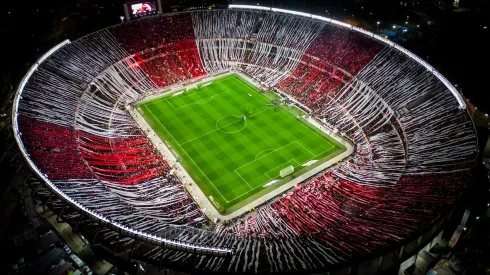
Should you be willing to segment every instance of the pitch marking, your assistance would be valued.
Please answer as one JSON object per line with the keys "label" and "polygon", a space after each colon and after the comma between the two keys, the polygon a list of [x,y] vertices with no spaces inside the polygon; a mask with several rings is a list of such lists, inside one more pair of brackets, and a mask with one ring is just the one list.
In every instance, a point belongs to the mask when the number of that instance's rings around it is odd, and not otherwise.
{"label": "pitch marking", "polygon": [[[335,145],[330,142],[325,138],[327,137],[322,136],[316,132],[316,131],[305,125],[306,124],[302,122],[304,121],[300,121],[300,124],[304,127],[308,129],[327,143],[331,145],[332,146],[328,147],[328,150],[335,147]],[[235,78],[241,82],[241,83],[245,84],[245,86],[251,90],[252,90],[260,95],[264,98],[268,100],[270,100],[254,88],[250,87],[249,83],[243,80],[239,77],[237,77]],[[290,113],[283,110],[280,110],[283,112],[289,115],[291,118],[296,120],[296,118],[291,114]]]}
{"label": "pitch marking", "polygon": [[267,156],[270,154],[271,154],[287,146],[288,146],[293,143],[297,142],[298,141],[293,141],[285,145],[280,147],[281,148],[274,149],[271,152],[264,155],[245,164],[235,169],[236,170],[237,170],[253,162],[255,162],[255,161]]}
{"label": "pitch marking", "polygon": [[241,118],[240,116],[236,115],[228,115],[223,117],[218,120],[217,119],[216,126],[217,130],[222,132],[225,133],[229,133],[231,134],[239,132],[243,130],[247,125],[247,120],[243,121],[245,122],[244,126],[240,129],[235,131],[229,131],[229,132],[221,130],[222,129],[226,127],[242,121],[243,120],[239,120],[235,122],[230,123],[222,127],[218,127],[218,125],[219,121],[227,117],[236,117]]}
{"label": "pitch marking", "polygon": [[271,150],[276,150],[274,149],[267,149],[260,151],[255,157],[255,159],[257,159],[259,155],[263,152]]}
{"label": "pitch marking", "polygon": [[[208,135],[215,132],[219,130],[220,129],[217,129],[213,130],[207,133],[203,134],[202,135],[192,139],[179,144],[179,145],[183,145],[190,142],[200,138],[204,136]],[[250,116],[248,117],[252,117],[261,113],[270,109],[271,108],[266,108],[268,109],[265,109]],[[224,127],[225,127],[230,125],[225,125]],[[229,124],[231,125],[232,124],[234,123]],[[238,120],[237,122],[239,122]]]}
{"label": "pitch marking", "polygon": [[240,175],[235,169],[235,173],[249,186],[253,191],[255,189]]}
{"label": "pitch marking", "polygon": [[212,100],[213,98],[225,93],[227,92],[222,92],[214,95],[213,95],[210,97],[199,100],[198,101],[183,105],[176,108],[170,103],[170,99],[173,99],[171,98],[165,99],[165,101],[169,103],[172,107],[175,110],[187,107],[192,105],[199,104],[203,104],[208,102]]}
{"label": "pitch marking", "polygon": [[299,142],[297,142],[300,146],[304,148],[309,154],[310,152],[310,156],[311,154],[314,158],[315,157],[315,153],[314,155],[311,151],[307,150],[309,149],[304,146]]}

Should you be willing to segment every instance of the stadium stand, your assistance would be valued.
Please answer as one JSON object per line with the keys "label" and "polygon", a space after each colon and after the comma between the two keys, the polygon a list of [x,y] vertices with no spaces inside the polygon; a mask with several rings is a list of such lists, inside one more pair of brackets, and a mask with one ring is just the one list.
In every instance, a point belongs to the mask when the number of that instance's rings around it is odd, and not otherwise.
{"label": "stadium stand", "polygon": [[173,15],[172,16],[156,17],[150,17],[118,25],[108,29],[117,39],[121,46],[129,52],[134,53],[152,48],[164,44],[168,44],[179,41],[194,40],[194,34],[192,26],[192,20],[191,15],[187,13]]}
{"label": "stadium stand", "polygon": [[170,44],[165,44],[152,49],[148,51],[144,51],[135,54],[135,57],[138,61],[138,65],[142,67],[154,83],[159,87],[164,87],[190,79],[193,79],[205,75],[205,71],[202,67],[197,50],[195,42],[191,40],[186,40],[188,41],[177,42]]}
{"label": "stadium stand", "polygon": [[[321,21],[289,14],[243,10],[213,10],[188,12],[147,18],[126,23],[88,35],[64,47],[46,60],[28,81],[20,101],[18,122],[21,138],[29,157],[56,187],[79,203],[113,221],[149,234],[159,235],[172,228],[178,228],[172,239],[192,244],[234,248],[236,252],[230,259],[212,256],[200,256],[195,262],[197,270],[227,272],[277,272],[327,269],[361,255],[366,255],[392,246],[431,225],[432,221],[457,200],[466,186],[476,154],[476,139],[472,121],[447,88],[426,68],[397,50],[362,34]],[[270,201],[250,213],[223,224],[215,224],[208,230],[201,230],[211,223],[172,173],[171,168],[127,112],[127,107],[152,91],[233,69],[242,71],[261,83],[284,92],[313,110],[312,114],[353,141],[356,149],[352,158]],[[146,252],[144,257],[187,265],[193,261],[193,254],[159,247]],[[116,233],[105,228],[101,234],[108,243],[120,243]],[[124,245],[133,243],[132,238],[123,238]]]}
{"label": "stadium stand", "polygon": [[[294,16],[279,15],[272,13],[262,14],[246,11],[205,11],[194,13],[193,22],[196,35],[196,41],[204,66],[209,73],[214,73],[234,67],[239,67],[259,81],[269,86],[273,86],[282,80],[294,70],[308,46],[321,30],[325,23],[318,21],[314,21]],[[214,27],[210,29],[206,27],[210,25]],[[222,36],[230,34],[229,38]]]}

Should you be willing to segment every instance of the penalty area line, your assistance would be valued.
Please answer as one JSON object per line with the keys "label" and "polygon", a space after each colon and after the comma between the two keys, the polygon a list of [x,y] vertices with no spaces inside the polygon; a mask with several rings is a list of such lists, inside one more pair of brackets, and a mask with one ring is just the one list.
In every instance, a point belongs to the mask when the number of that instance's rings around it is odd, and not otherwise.
{"label": "penalty area line", "polygon": [[241,173],[239,173],[235,170],[234,170],[237,175],[249,186],[253,191],[254,188],[239,174]]}

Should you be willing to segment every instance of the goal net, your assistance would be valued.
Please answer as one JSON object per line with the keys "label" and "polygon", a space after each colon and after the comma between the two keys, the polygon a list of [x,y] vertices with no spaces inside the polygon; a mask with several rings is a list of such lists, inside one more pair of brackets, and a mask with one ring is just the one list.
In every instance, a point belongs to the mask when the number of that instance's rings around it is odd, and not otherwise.
{"label": "goal net", "polygon": [[280,172],[280,176],[283,177],[284,177],[293,173],[294,171],[294,166],[291,165],[286,168],[282,169]]}

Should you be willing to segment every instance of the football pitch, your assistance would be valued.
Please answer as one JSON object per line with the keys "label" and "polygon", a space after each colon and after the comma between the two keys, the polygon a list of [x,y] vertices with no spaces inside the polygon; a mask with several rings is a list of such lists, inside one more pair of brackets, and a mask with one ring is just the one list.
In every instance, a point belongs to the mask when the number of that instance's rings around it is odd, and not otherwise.
{"label": "football pitch", "polygon": [[[231,213],[240,207],[287,182],[293,177],[297,176],[344,152],[347,148],[298,116],[303,114],[297,107],[279,106],[270,103],[279,96],[272,92],[264,93],[238,75],[228,75],[203,84],[194,89],[180,91],[138,104],[136,107],[155,132],[178,159],[194,181],[215,206],[220,213]],[[290,166],[294,166],[294,173],[281,178],[280,171]]]}

